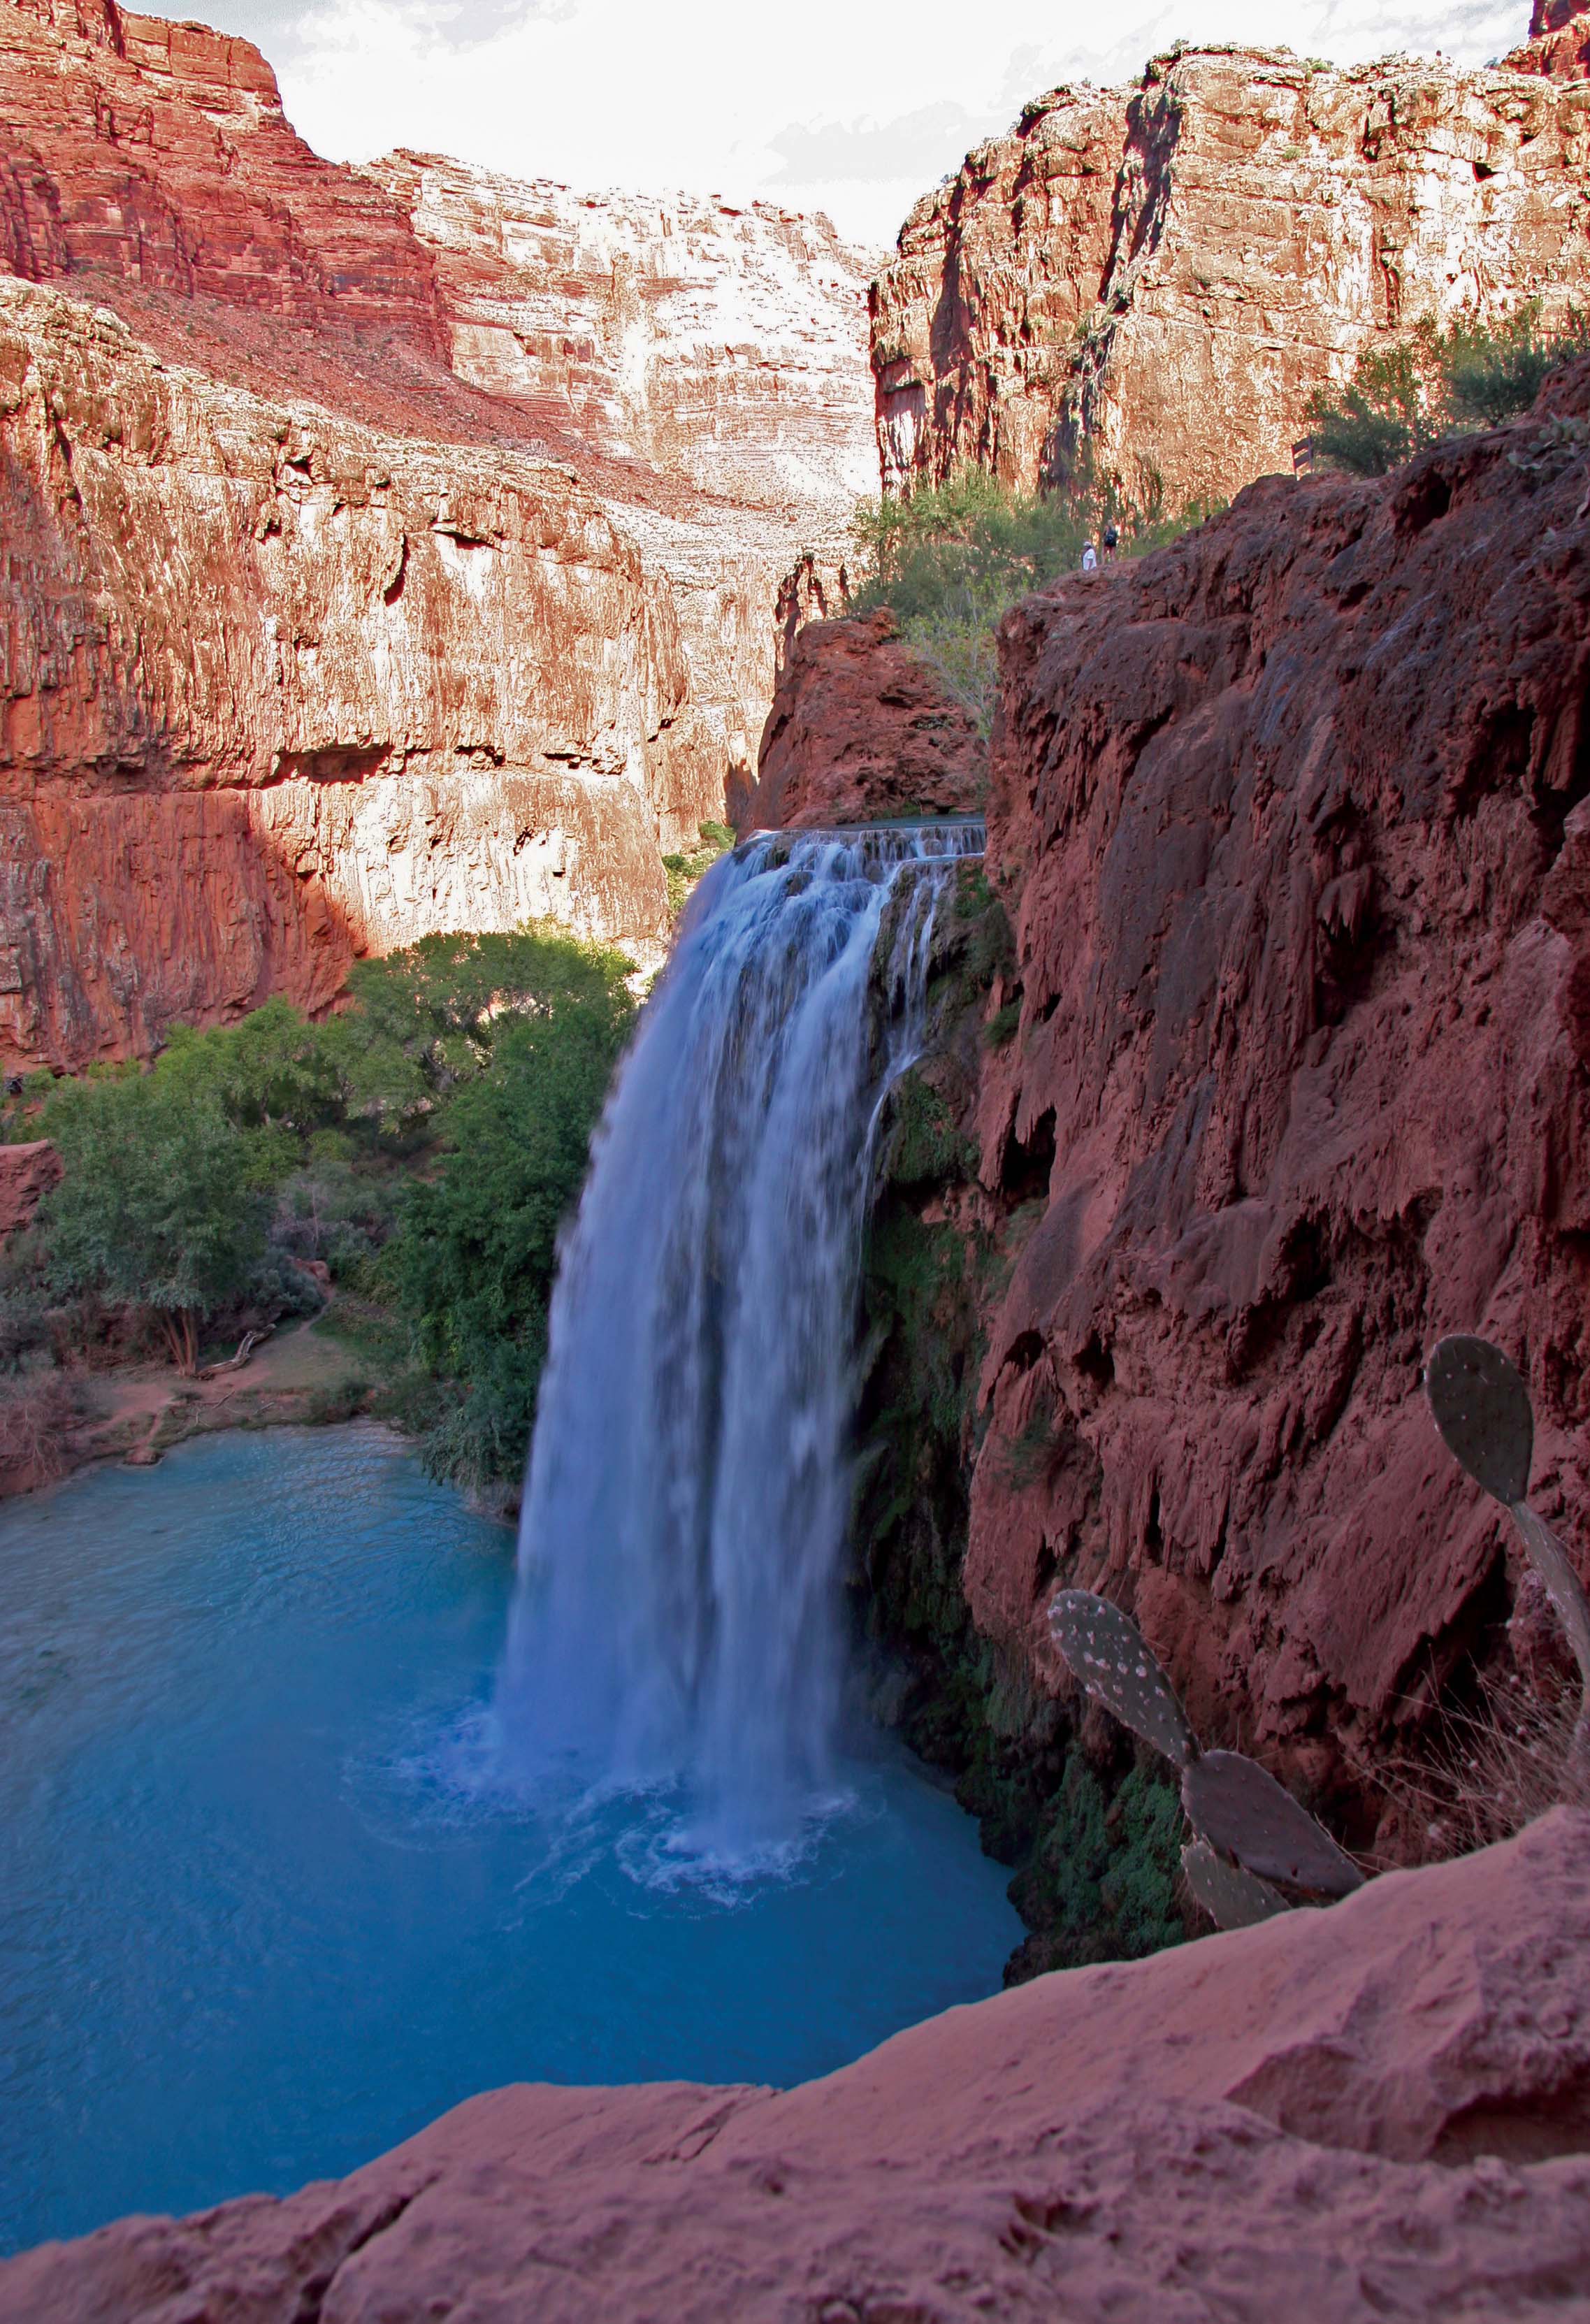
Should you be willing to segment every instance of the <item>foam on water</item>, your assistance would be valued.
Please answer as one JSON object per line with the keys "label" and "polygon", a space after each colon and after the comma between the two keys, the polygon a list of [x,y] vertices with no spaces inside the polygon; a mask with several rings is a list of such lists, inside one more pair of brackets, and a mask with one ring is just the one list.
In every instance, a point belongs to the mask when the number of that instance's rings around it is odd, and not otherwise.
{"label": "foam on water", "polygon": [[970,1819],[888,1738],[853,1738],[784,1878],[712,1878],[672,1846],[686,1812],[676,1791],[593,1792],[552,1809],[483,1784],[479,1768],[513,1576],[507,1540],[378,1431],[363,1428],[215,1436],[179,1448],[152,1471],[106,1468],[0,1509],[0,2247],[85,2230],[126,2210],[185,2210],[253,2189],[282,2190],[354,2168],[476,2090],[517,2080],[592,2082],[656,2079],[786,2082],[828,2070],[924,2014],[992,1990],[1020,1927]]}

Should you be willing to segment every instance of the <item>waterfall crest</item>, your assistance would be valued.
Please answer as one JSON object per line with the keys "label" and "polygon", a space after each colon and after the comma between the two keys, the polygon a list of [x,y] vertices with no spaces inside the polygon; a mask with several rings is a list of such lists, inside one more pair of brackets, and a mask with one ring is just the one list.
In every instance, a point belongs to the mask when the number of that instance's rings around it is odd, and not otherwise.
{"label": "waterfall crest", "polygon": [[565,1768],[580,1782],[681,1785],[688,1801],[689,1846],[717,1863],[749,1860],[791,1840],[829,1778],[843,1678],[838,1578],[849,1516],[859,1252],[881,1098],[920,1049],[933,922],[959,857],[981,852],[981,825],[970,824],[915,829],[759,835],[716,866],[701,886],[609,1102],[584,1199],[562,1256],[520,1526],[519,1586],[495,1711],[501,1745],[517,1771]]}

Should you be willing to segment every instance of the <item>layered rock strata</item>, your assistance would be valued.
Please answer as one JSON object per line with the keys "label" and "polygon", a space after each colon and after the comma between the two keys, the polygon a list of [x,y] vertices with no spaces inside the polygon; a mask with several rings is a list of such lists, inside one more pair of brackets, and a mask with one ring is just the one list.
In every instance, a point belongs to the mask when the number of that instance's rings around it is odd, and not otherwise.
{"label": "layered rock strata", "polygon": [[0,1047],[7,1063],[41,1058],[62,1065],[156,1045],[168,1022],[229,1013],[279,991],[312,1009],[330,1001],[352,957],[442,928],[513,926],[529,914],[555,914],[584,933],[645,936],[666,909],[657,828],[703,788],[679,730],[690,685],[671,598],[594,497],[547,461],[375,434],[308,405],[265,401],[164,364],[120,325],[48,290],[0,282],[0,439],[6,555],[0,578]]}
{"label": "layered rock strata", "polygon": [[1499,1518],[1442,1450],[1419,1386],[1423,1355],[1445,1332],[1478,1331],[1504,1344],[1528,1375],[1539,1420],[1533,1490],[1588,1573],[1590,1221],[1590,365],[1550,389],[1531,420],[1432,451],[1385,483],[1264,481],[1223,516],[1142,562],[1056,585],[1006,618],[989,813],[989,867],[1016,931],[977,1111],[984,1188],[1015,1188],[1008,1288],[989,1310],[964,1586],[978,1626],[1051,1694],[1059,1683],[1043,1611],[1057,1582],[1100,1589],[1133,1609],[1207,1736],[1251,1744],[1383,1854],[1418,1853],[1428,1839],[1374,1780],[1469,1652],[1504,1658],[1509,1560]]}
{"label": "layered rock strata", "polygon": [[[694,197],[579,196],[550,181],[522,182],[437,156],[398,153],[370,172],[401,206],[435,264],[456,376],[517,409],[576,466],[594,452],[625,529],[671,582],[691,669],[693,706],[712,740],[716,792],[701,812],[721,815],[726,788],[749,784],[777,675],[782,635],[776,618],[781,581],[804,555],[840,596],[855,502],[877,489],[863,256],[841,243],[827,219]],[[669,835],[668,844],[696,842],[694,824]]]}
{"label": "layered rock strata", "polygon": [[882,610],[869,614],[813,622],[797,632],[762,738],[757,785],[740,814],[742,828],[804,826],[976,811],[987,791],[987,751],[972,716],[951,694],[931,665],[899,641],[893,616]]}
{"label": "layered rock strata", "polygon": [[317,1007],[335,991],[349,956],[445,927],[494,927],[549,911],[588,934],[656,941],[666,925],[661,859],[750,785],[756,743],[790,624],[778,585],[801,555],[832,597],[849,507],[874,474],[861,264],[825,225],[769,208],[575,196],[404,155],[370,172],[322,162],[290,131],[269,67],[246,42],[121,12],[111,0],[0,0],[0,255],[20,278],[59,284],[80,309],[7,294],[9,518],[23,548],[0,576],[0,613],[14,638],[0,787],[13,836],[0,902],[0,1016],[6,1059],[69,1065],[153,1045],[172,1016],[224,1016],[278,989]]}
{"label": "layered rock strata", "polygon": [[1537,295],[1549,320],[1590,298],[1590,91],[1538,69],[1460,72],[1442,63],[1408,60],[1345,70],[1278,52],[1209,47],[1171,52],[1128,88],[1061,88],[1030,104],[1011,133],[973,151],[955,178],[915,206],[872,293],[872,350],[885,486],[898,490],[978,466],[1027,491],[1086,457],[1135,505],[1221,501],[1264,472],[1291,472],[1312,391],[1348,378],[1358,355],[1424,318],[1497,317]]}
{"label": "layered rock strata", "polygon": [[914,2027],[842,2071],[789,2092],[668,2084],[591,2091],[523,2085],[473,2099],[352,2178],[278,2200],[252,2196],[184,2221],[135,2218],[0,2265],[0,2317],[23,2324],[153,2324],[179,2315],[416,2324],[438,2316],[708,2319],[1038,2318],[1194,2319],[1273,2312],[1278,2284],[1310,2324],[1365,2324],[1377,2318],[1521,2319],[1578,2314],[1590,2263],[1590,2026],[1581,1967],[1590,1939],[1590,1818],[1559,1810],[1512,1843],[1455,1865],[1384,1878],[1328,1914],[1300,1912],[1135,1965],[1071,1971]]}

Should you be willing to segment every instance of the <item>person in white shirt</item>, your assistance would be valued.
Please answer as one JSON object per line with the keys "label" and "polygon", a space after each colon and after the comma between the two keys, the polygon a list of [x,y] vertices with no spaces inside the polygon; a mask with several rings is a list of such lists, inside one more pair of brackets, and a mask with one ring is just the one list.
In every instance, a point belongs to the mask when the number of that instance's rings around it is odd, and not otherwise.
{"label": "person in white shirt", "polygon": [[1098,566],[1098,558],[1094,543],[1090,539],[1085,545],[1081,561],[1081,569],[1085,572],[1094,572]]}

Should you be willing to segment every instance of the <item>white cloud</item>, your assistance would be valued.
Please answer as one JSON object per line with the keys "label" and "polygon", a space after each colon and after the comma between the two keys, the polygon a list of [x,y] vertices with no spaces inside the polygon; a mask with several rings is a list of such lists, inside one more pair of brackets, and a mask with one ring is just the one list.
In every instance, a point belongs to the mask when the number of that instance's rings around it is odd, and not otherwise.
{"label": "white cloud", "polygon": [[523,176],[549,176],[583,189],[677,187],[827,209],[845,234],[873,246],[889,241],[913,199],[958,164],[970,143],[1009,123],[1025,99],[1063,79],[1123,80],[1179,37],[1273,43],[1350,63],[1403,50],[1481,63],[1522,38],[1528,9],[1515,0],[1161,0],[1122,23],[1066,0],[1002,0],[981,12],[959,0],[918,0],[908,13],[869,0],[807,0],[799,14],[749,9],[736,0],[208,0],[211,19],[259,42],[278,69],[290,117],[317,150],[336,158],[364,159],[400,144],[455,154]]}

